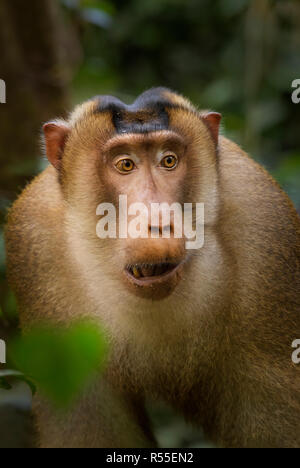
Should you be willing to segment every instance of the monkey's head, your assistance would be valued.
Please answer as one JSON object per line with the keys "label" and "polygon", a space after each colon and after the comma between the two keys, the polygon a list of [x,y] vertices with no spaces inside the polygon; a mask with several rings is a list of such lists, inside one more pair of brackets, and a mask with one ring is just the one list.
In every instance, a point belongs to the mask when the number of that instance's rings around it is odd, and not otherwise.
{"label": "monkey's head", "polygon": [[[88,249],[92,254],[94,263],[112,278],[122,278],[125,285],[135,294],[142,297],[157,299],[169,296],[187,273],[195,252],[187,249],[184,230],[178,234],[184,223],[184,204],[193,204],[192,215],[195,224],[195,203],[205,203],[205,225],[214,223],[218,207],[217,184],[217,155],[220,115],[212,112],[198,112],[187,99],[164,88],[157,88],[145,92],[130,106],[111,96],[98,96],[76,108],[68,121],[57,120],[46,124],[44,130],[47,157],[57,171],[57,176],[70,222],[66,223],[71,231],[76,229],[80,245],[89,245]],[[164,212],[174,204],[183,209],[181,227],[175,225],[179,220],[171,208],[169,218]],[[99,215],[106,216],[107,231],[114,234],[99,236]],[[157,209],[156,216],[151,217],[152,208]],[[129,234],[132,227],[135,234]],[[138,238],[136,231],[142,233]]]}

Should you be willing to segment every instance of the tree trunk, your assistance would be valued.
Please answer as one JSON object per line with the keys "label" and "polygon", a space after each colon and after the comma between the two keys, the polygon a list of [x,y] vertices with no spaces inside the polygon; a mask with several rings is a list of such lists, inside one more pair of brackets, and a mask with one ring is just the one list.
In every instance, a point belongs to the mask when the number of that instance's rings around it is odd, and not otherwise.
{"label": "tree trunk", "polygon": [[79,48],[78,43],[70,25],[66,23],[60,6],[57,0],[31,0],[29,4],[23,0],[1,0],[0,7],[0,41],[1,45],[0,76],[6,83],[6,104],[0,104],[0,199],[12,200],[16,193],[37,169],[37,157],[40,152],[39,138],[41,123],[65,112],[68,106],[67,86],[71,77],[72,68],[79,56],[78,52]]}
{"label": "tree trunk", "polygon": [[[0,69],[0,79],[6,82],[6,103],[0,103],[0,249],[3,250],[1,235],[1,225],[5,219],[6,209],[23,187],[39,169],[38,160],[42,161],[40,145],[40,130],[42,123],[52,118],[63,115],[68,107],[68,86],[75,65],[79,62],[80,54],[79,42],[60,5],[57,0],[32,0],[28,2],[21,0],[0,0],[0,42],[1,46]],[[0,254],[0,305],[3,309],[4,315],[11,314],[5,309],[14,309],[13,305],[8,307],[9,297],[1,251]],[[0,316],[0,333],[3,321]]]}

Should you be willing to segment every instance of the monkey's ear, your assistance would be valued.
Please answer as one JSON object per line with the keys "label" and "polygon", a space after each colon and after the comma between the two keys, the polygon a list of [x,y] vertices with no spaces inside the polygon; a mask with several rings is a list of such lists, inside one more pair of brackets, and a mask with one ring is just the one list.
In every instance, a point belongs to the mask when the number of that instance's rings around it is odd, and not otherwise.
{"label": "monkey's ear", "polygon": [[70,131],[68,124],[64,121],[55,121],[46,123],[43,127],[44,136],[45,138],[46,154],[49,161],[58,171],[61,165],[61,161],[66,141]]}
{"label": "monkey's ear", "polygon": [[216,144],[217,145],[218,145],[219,135],[220,124],[222,117],[223,116],[219,113],[215,112],[210,112],[206,114],[204,114],[201,116],[204,121],[209,129]]}

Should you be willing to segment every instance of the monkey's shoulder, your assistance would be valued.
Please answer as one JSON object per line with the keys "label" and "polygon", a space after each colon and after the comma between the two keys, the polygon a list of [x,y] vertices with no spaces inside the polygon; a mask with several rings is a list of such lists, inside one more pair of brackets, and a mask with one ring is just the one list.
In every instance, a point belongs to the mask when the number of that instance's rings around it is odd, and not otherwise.
{"label": "monkey's shoulder", "polygon": [[62,196],[55,171],[51,166],[32,181],[23,191],[20,196],[13,205],[8,214],[5,229],[6,252],[11,271],[15,269],[20,269],[20,264],[25,267],[32,261],[44,262],[47,257],[47,262],[51,261],[54,252],[63,251],[63,222],[64,204],[62,200]]}
{"label": "monkey's shoulder", "polygon": [[18,226],[24,228],[32,226],[37,223],[42,227],[58,221],[64,204],[56,169],[51,166],[49,166],[29,184],[27,186],[13,205],[8,214],[8,219],[7,226],[17,227]]}
{"label": "monkey's shoulder", "polygon": [[254,277],[255,286],[253,290],[258,290],[258,283],[263,284],[270,280],[271,291],[274,286],[271,280],[281,274],[281,280],[276,283],[277,289],[281,284],[283,297],[287,298],[287,290],[292,290],[292,296],[299,300],[299,291],[298,287],[300,279],[300,218],[293,204],[287,195],[267,171],[252,159],[235,144],[226,139],[222,138],[220,144],[220,154],[219,165],[222,207],[220,224],[223,237],[231,247],[230,251],[235,253],[240,270],[244,266],[244,278],[247,278],[246,284],[250,284]]}
{"label": "monkey's shoulder", "polygon": [[288,196],[274,179],[269,172],[252,158],[235,143],[226,138],[220,137],[219,160],[219,165],[220,181],[223,199],[243,211],[245,215],[249,214],[249,218],[253,224],[253,221],[261,219],[265,225],[267,220],[270,216],[276,223],[292,221],[296,228],[300,229],[300,219],[292,202]]}

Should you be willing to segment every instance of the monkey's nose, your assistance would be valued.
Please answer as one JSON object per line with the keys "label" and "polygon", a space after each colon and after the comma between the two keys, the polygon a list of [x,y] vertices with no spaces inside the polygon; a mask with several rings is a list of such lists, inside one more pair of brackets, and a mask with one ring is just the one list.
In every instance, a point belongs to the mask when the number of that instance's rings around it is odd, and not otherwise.
{"label": "monkey's nose", "polygon": [[158,225],[160,226],[154,225],[149,225],[149,234],[150,236],[155,238],[166,237],[171,237],[174,233],[174,229],[173,224],[168,224],[166,225]]}

